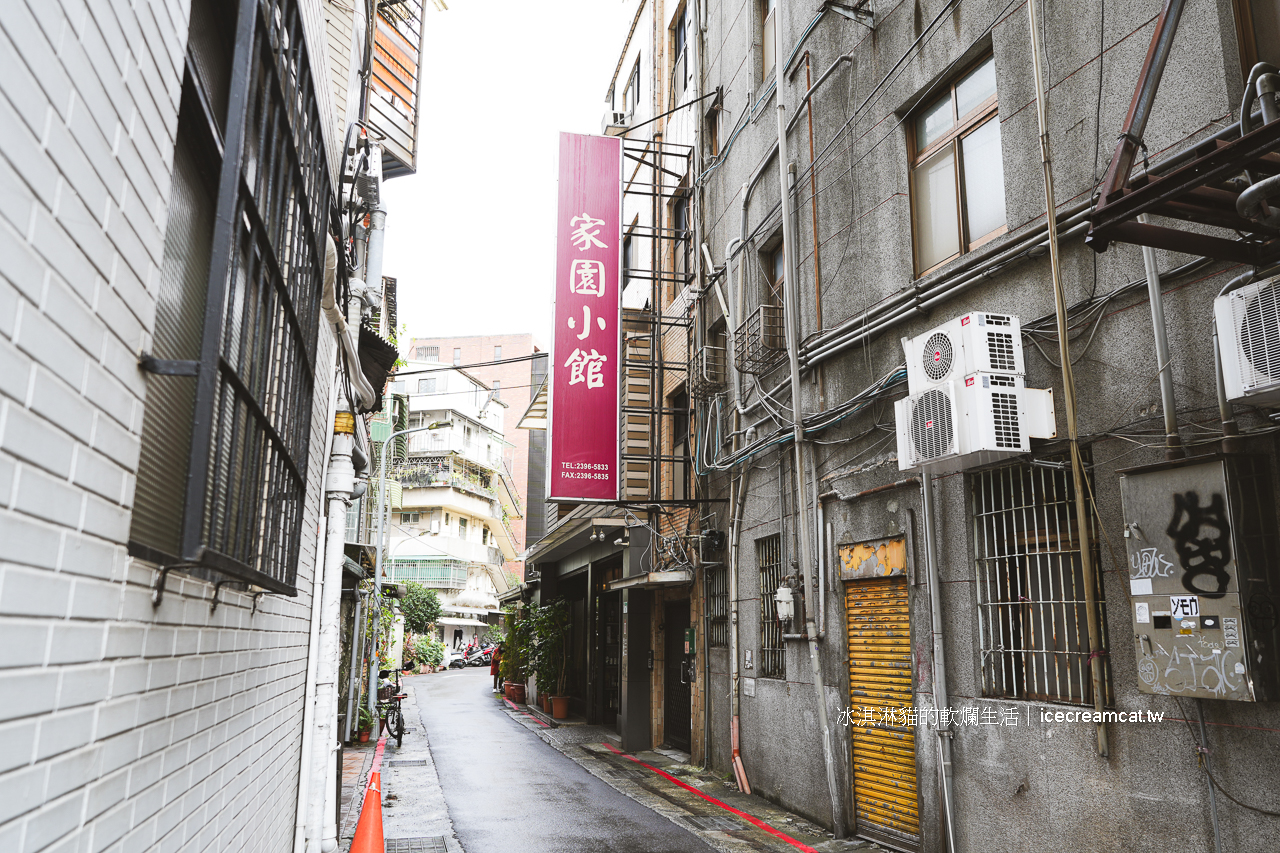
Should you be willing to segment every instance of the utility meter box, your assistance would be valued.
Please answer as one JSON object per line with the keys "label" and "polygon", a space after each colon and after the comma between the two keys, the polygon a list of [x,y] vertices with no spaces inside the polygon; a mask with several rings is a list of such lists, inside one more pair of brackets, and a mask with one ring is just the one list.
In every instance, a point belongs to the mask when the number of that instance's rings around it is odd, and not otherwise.
{"label": "utility meter box", "polygon": [[1242,701],[1274,701],[1280,699],[1280,609],[1280,542],[1269,460],[1259,455],[1215,456],[1199,457],[1120,471],[1120,478],[1139,691],[1144,693]]}

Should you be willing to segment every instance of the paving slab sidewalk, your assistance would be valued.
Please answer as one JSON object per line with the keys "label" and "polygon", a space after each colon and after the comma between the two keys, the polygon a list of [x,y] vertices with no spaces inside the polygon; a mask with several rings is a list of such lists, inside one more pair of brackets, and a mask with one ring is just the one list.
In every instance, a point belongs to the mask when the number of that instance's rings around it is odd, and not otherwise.
{"label": "paving slab sidewalk", "polygon": [[[408,697],[401,702],[407,728],[402,745],[397,747],[394,739],[388,739],[381,767],[383,831],[387,853],[463,853],[452,826],[421,716],[415,689],[410,683],[403,688]],[[350,748],[344,755],[342,796],[343,812],[339,851],[349,852],[362,806],[376,741]]]}

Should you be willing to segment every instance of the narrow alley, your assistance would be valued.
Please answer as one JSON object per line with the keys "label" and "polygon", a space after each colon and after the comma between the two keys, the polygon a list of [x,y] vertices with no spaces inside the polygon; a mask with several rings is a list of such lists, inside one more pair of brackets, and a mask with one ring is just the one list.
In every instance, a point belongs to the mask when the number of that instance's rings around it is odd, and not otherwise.
{"label": "narrow alley", "polygon": [[[486,670],[465,669],[408,678],[405,711],[409,726],[401,748],[388,740],[382,774],[383,822],[387,851],[459,853],[516,849],[530,853],[605,851],[612,853],[700,853],[704,851],[872,851],[879,848],[867,841],[833,841],[827,832],[760,799],[741,794],[716,777],[685,764],[689,757],[671,750],[651,751],[631,757],[618,751],[613,733],[600,726],[566,725],[553,728],[525,708],[495,697]],[[358,770],[344,781],[343,851],[349,851],[375,743],[347,752],[347,766]]]}

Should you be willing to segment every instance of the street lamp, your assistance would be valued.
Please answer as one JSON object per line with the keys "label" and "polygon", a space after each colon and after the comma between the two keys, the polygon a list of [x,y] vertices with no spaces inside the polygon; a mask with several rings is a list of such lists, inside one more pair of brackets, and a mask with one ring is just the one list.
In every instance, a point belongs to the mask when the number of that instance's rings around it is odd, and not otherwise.
{"label": "street lamp", "polygon": [[381,582],[387,518],[386,489],[389,445],[394,439],[407,434],[422,431],[429,431],[453,426],[452,421],[435,421],[430,424],[392,432],[382,443],[380,462],[380,476],[377,519],[378,530],[377,547],[375,558],[373,652],[370,668],[369,710],[372,718],[377,716],[377,681],[379,666],[377,647],[381,629]]}

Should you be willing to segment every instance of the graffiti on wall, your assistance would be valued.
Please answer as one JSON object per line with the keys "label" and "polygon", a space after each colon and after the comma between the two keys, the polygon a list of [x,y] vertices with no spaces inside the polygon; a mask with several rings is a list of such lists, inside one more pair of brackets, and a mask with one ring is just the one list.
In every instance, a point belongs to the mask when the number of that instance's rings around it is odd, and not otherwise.
{"label": "graffiti on wall", "polygon": [[[1226,569],[1231,560],[1230,529],[1222,493],[1214,494],[1207,505],[1202,505],[1197,491],[1188,491],[1173,495],[1174,511],[1166,533],[1172,540],[1183,574],[1181,579],[1184,589],[1210,599],[1224,597],[1231,577]],[[1211,589],[1198,579],[1207,574],[1217,586]]]}

